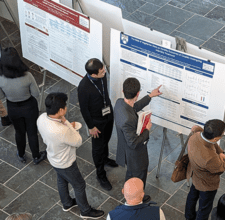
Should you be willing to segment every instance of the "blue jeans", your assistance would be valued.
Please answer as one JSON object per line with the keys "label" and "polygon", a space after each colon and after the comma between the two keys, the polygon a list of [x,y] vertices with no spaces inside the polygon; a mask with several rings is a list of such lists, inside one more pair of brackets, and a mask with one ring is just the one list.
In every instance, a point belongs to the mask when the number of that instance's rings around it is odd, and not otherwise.
{"label": "blue jeans", "polygon": [[85,190],[86,186],[86,184],[78,168],[76,161],[69,167],[64,169],[62,169],[53,167],[55,170],[57,174],[57,179],[58,189],[61,201],[64,207],[66,206],[68,207],[72,205],[72,199],[69,194],[68,184],[69,182],[72,186],[74,190],[76,201],[82,213],[88,213],[91,209],[90,205],[88,203]]}
{"label": "blue jeans", "polygon": [[[205,191],[205,192],[197,190],[193,184],[192,185],[190,191],[187,198],[185,210],[185,215],[186,219],[193,220],[208,220],[209,216],[213,206],[213,201],[217,192],[217,190],[211,191]],[[199,208],[197,212],[196,211],[196,206],[198,199],[199,201]]]}

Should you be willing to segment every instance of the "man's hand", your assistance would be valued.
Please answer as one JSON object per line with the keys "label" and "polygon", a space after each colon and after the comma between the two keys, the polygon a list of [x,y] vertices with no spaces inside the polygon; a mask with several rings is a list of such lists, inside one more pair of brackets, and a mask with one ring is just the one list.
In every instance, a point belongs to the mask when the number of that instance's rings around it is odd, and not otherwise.
{"label": "man's hand", "polygon": [[161,85],[155,89],[151,92],[152,93],[148,95],[151,97],[151,98],[157,96],[161,95],[163,93],[159,91],[159,90],[162,85]]}
{"label": "man's hand", "polygon": [[73,127],[74,129],[75,127],[75,122],[71,122],[71,124]]}
{"label": "man's hand", "polygon": [[66,120],[65,116],[62,116],[61,119],[64,124]]}
{"label": "man's hand", "polygon": [[225,162],[225,154],[224,153],[220,153],[219,156],[222,161]]}
{"label": "man's hand", "polygon": [[99,135],[97,134],[102,133],[95,127],[91,129],[89,129],[89,131],[90,135],[95,138],[97,138],[95,137],[99,138]]}
{"label": "man's hand", "polygon": [[151,118],[146,126],[146,129],[150,131],[150,130],[152,126],[151,120]]}

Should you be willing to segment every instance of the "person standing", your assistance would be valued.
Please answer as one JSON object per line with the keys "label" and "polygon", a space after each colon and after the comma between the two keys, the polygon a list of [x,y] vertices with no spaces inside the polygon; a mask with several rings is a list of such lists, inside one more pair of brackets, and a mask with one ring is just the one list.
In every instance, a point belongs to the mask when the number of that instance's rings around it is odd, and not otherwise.
{"label": "person standing", "polygon": [[107,165],[113,167],[119,167],[114,160],[108,158],[109,153],[108,144],[111,137],[113,126],[113,110],[109,96],[108,92],[107,83],[106,72],[104,67],[101,61],[95,58],[94,58],[87,61],[85,68],[87,72],[86,76],[82,79],[78,87],[78,96],[80,107],[81,112],[84,119],[89,129],[89,132],[92,137],[92,154],[95,166],[96,167],[97,179],[102,187],[106,190],[111,190],[112,186],[107,177],[104,165]]}
{"label": "person standing", "polygon": [[[135,78],[127,78],[123,84],[123,88],[124,98],[119,98],[116,102],[114,109],[114,114],[116,127],[118,138],[117,148],[116,161],[119,165],[123,166],[127,165],[127,170],[125,179],[125,183],[129,179],[133,177],[140,178],[143,182],[145,187],[147,175],[147,171],[149,163],[147,147],[147,142],[149,138],[149,132],[152,125],[150,120],[145,129],[139,136],[136,133],[138,122],[138,117],[137,113],[150,103],[152,97],[158,96],[162,94],[159,90],[161,86],[151,92],[151,94],[145,96],[141,100],[137,101],[140,93],[140,82]],[[150,195],[145,195],[142,202],[146,202],[150,200]]]}
{"label": "person standing", "polygon": [[[220,176],[225,170],[225,156],[223,150],[218,146],[217,142],[221,139],[223,134],[225,130],[225,123],[220,120],[214,119],[206,122],[204,126],[204,131],[201,127],[194,125],[191,130],[194,134],[190,138],[188,142],[188,150],[189,162],[187,170],[187,177],[188,181],[192,176],[192,185],[188,194],[185,210],[185,216],[187,220],[208,220],[210,212],[211,212],[215,196],[219,187],[220,180]],[[196,204],[199,199],[199,207],[196,213]]]}
{"label": "person standing", "polygon": [[28,71],[29,69],[22,61],[18,53],[15,48],[11,47],[2,49],[1,55],[0,70],[0,99],[6,97],[7,101],[8,116],[14,127],[16,134],[17,156],[19,161],[26,164],[26,157],[25,153],[26,143],[26,133],[27,133],[29,144],[32,154],[34,164],[39,164],[42,160],[46,159],[46,151],[39,152],[39,146],[36,122],[39,114],[38,105],[36,98],[38,97],[40,92],[36,82],[32,74]]}
{"label": "person standing", "polygon": [[[88,203],[85,190],[86,186],[85,182],[80,172],[76,162],[76,148],[82,145],[82,139],[79,133],[74,129],[75,125],[75,122],[70,123],[66,120],[65,115],[67,111],[66,102],[68,98],[66,94],[62,93],[50,93],[46,98],[45,102],[46,108],[47,113],[40,115],[37,122],[38,129],[43,139],[43,141],[47,146],[47,156],[50,163],[53,167],[57,174],[57,181],[60,198],[63,205],[63,211],[68,211],[74,207],[78,205],[81,212],[80,216],[83,218],[89,218],[96,219],[104,215],[103,211],[92,209]],[[69,194],[68,183],[70,183],[74,190],[76,198],[71,198]]]}

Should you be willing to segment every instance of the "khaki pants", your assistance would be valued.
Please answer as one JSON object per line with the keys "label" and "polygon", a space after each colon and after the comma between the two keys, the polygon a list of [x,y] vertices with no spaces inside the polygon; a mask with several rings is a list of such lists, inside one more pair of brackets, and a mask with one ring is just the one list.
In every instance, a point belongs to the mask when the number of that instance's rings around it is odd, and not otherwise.
{"label": "khaki pants", "polygon": [[4,117],[7,116],[7,112],[3,104],[2,103],[1,99],[0,101],[0,117]]}

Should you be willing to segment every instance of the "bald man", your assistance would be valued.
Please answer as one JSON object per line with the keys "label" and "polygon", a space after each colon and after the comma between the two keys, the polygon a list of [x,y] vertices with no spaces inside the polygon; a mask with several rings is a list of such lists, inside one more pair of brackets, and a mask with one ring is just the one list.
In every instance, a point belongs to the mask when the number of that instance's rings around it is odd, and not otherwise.
{"label": "bald man", "polygon": [[126,181],[122,190],[122,194],[123,193],[126,200],[126,204],[117,206],[114,210],[110,211],[107,217],[107,220],[165,220],[165,217],[163,211],[157,206],[150,206],[150,204],[145,204],[142,202],[144,195],[144,185],[142,180],[138,178],[134,177]]}

